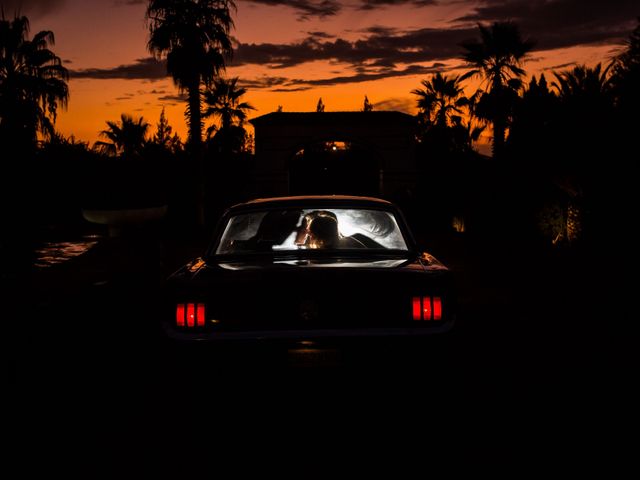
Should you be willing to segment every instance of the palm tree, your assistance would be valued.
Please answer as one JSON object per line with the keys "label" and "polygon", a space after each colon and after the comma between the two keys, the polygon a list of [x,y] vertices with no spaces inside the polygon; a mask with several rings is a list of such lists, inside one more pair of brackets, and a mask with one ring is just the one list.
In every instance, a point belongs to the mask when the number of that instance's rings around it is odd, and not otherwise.
{"label": "palm tree", "polygon": [[431,79],[422,81],[423,89],[414,89],[411,93],[418,96],[418,100],[417,105],[427,122],[442,127],[450,126],[452,119],[452,115],[464,113],[461,109],[468,101],[464,94],[464,89],[461,84],[459,76],[451,76],[443,75],[439,72],[433,75]]}
{"label": "palm tree", "polygon": [[504,145],[510,110],[513,102],[517,97],[517,90],[522,86],[521,77],[526,73],[521,67],[527,54],[533,47],[533,41],[522,39],[518,28],[513,22],[495,22],[489,27],[478,24],[480,32],[480,41],[475,40],[461,44],[465,51],[462,56],[471,69],[461,77],[461,80],[473,77],[481,77],[488,85],[486,92],[480,102],[485,105],[479,109],[484,110],[488,119],[493,125],[493,154],[495,158],[501,156]]}
{"label": "palm tree", "polygon": [[186,91],[188,95],[188,105],[186,113],[189,130],[188,142],[195,151],[199,151],[202,137],[201,96],[200,87],[203,82],[205,86],[210,86],[219,73],[225,69],[226,63],[225,57],[232,56],[232,43],[229,35],[233,24],[230,9],[235,7],[233,0],[150,0],[146,13],[150,34],[147,47],[150,51],[159,57],[166,55],[168,73],[172,75],[174,81],[181,91]]}
{"label": "palm tree", "polygon": [[244,150],[247,135],[244,125],[250,110],[256,109],[250,104],[241,100],[246,93],[246,89],[237,86],[238,77],[227,80],[222,77],[214,81],[214,85],[206,91],[204,96],[207,107],[203,115],[204,118],[213,117],[219,119],[219,125],[213,124],[206,130],[210,149],[216,150],[228,159],[232,152],[238,153]]}
{"label": "palm tree", "polygon": [[[481,92],[477,92],[469,98],[464,95],[464,89],[459,76],[447,76],[438,72],[429,79],[421,81],[425,89],[414,89],[411,93],[418,96],[417,106],[420,110],[419,117],[419,123],[423,129],[420,133],[422,142],[430,143],[430,149],[445,147],[449,153],[457,152],[466,153],[473,151],[473,143],[477,141],[485,127],[479,124],[476,109]],[[463,117],[467,117],[467,122],[463,121]]]}
{"label": "palm tree", "polygon": [[115,121],[106,121],[108,128],[100,132],[100,136],[110,140],[106,142],[102,141],[95,142],[94,149],[99,152],[110,156],[133,157],[140,156],[147,142],[146,136],[151,125],[141,117],[135,119],[131,116],[126,114],[122,114],[120,122]]}
{"label": "palm tree", "polygon": [[543,152],[554,149],[549,143],[553,135],[553,126],[557,124],[559,114],[557,97],[549,88],[544,72],[538,79],[534,75],[523,90],[521,98],[514,112],[510,127],[508,149],[524,161],[535,162],[542,170],[542,158],[547,158]]}
{"label": "palm tree", "polygon": [[616,106],[630,119],[635,118],[640,104],[640,93],[637,86],[640,85],[640,17],[637,18],[638,24],[628,38],[625,49],[614,59],[612,82],[613,91],[616,97]]}
{"label": "palm tree", "polygon": [[578,101],[585,104],[599,103],[611,93],[611,84],[609,72],[611,64],[603,70],[600,63],[592,68],[583,65],[579,65],[570,70],[558,73],[554,72],[556,81],[551,84],[558,90],[558,97],[564,101]]}
{"label": "palm tree", "polygon": [[482,90],[478,90],[472,95],[465,98],[464,105],[466,108],[467,118],[465,123],[460,115],[452,115],[451,120],[456,130],[460,132],[458,136],[463,151],[468,152],[474,151],[474,145],[480,138],[486,128],[486,124],[479,114],[479,103],[483,94]]}
{"label": "palm tree", "polygon": [[[237,86],[238,77],[228,79],[221,78],[216,79],[211,87],[204,92],[204,100],[207,107],[202,118],[214,117],[220,119],[220,130],[228,129],[232,126],[238,126],[242,127],[247,118],[248,110],[256,110],[251,104],[241,101],[241,97],[246,94],[246,88]],[[214,127],[210,127],[209,131],[213,131]]]}
{"label": "palm tree", "polygon": [[58,107],[66,107],[69,97],[67,68],[63,67],[61,59],[50,50],[49,46],[54,44],[54,34],[50,31],[40,31],[29,41],[29,22],[26,16],[18,17],[11,21],[5,20],[4,14],[0,20],[0,141],[5,145],[13,146],[17,151],[24,148],[31,150],[35,149],[38,133],[51,137]]}

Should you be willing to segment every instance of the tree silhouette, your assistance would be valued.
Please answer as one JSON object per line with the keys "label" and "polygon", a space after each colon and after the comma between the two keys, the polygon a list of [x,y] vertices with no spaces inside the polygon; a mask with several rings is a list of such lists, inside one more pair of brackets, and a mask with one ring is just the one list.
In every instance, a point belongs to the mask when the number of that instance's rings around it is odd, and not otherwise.
{"label": "tree silhouette", "polygon": [[609,200],[611,186],[618,183],[616,168],[608,167],[616,161],[611,149],[618,143],[613,140],[616,131],[609,69],[599,64],[593,67],[579,65],[565,71],[553,73],[554,81],[550,90],[544,77],[532,79],[516,109],[509,139],[509,152],[523,168],[521,183],[527,185],[521,187],[521,204],[528,204],[529,212],[543,220],[539,227],[554,225],[553,243],[567,245],[591,236],[604,225],[602,219],[611,215],[602,208]]}
{"label": "tree silhouette", "polygon": [[482,96],[483,92],[479,90],[472,95],[466,98],[462,103],[466,108],[466,120],[461,115],[452,115],[451,120],[454,126],[454,137],[459,149],[464,152],[474,152],[474,145],[479,139],[486,128],[486,124],[478,114],[479,102]]}
{"label": "tree silhouette", "polygon": [[[640,42],[640,17],[638,17],[636,26],[629,36],[624,49],[614,60],[611,81],[612,93],[615,104],[613,131],[610,139],[607,163],[607,169],[615,175],[615,182],[609,182],[614,188],[606,192],[608,199],[603,204],[601,217],[605,226],[601,229],[611,231],[628,223],[628,219],[637,217],[638,191],[637,178],[638,134],[640,127],[638,116],[640,109]],[[637,240],[636,235],[616,235],[616,251],[622,254],[620,264],[627,264],[627,252],[635,251]],[[607,184],[601,181],[600,185]]]}
{"label": "tree silhouette", "polygon": [[150,125],[141,117],[135,120],[132,116],[122,113],[120,122],[106,121],[108,128],[100,132],[100,136],[110,141],[97,141],[94,145],[94,149],[99,152],[111,156],[120,156],[124,158],[140,157],[146,144],[146,138]]}
{"label": "tree silhouette", "polygon": [[246,88],[237,86],[238,77],[228,79],[221,78],[216,79],[211,87],[204,92],[204,101],[207,106],[202,118],[213,117],[219,119],[221,124],[220,129],[227,129],[234,125],[242,126],[247,118],[249,110],[256,110],[251,104],[241,101],[241,97],[246,94]]}
{"label": "tree silhouette", "polygon": [[[81,141],[72,135],[67,137],[56,131],[53,136],[40,143],[30,175],[30,200],[38,206],[36,217],[32,220],[42,224],[53,226],[67,232],[85,229],[86,224],[80,213],[81,207],[81,199],[85,197],[85,192],[89,190],[95,190],[100,180],[96,181],[96,177],[87,175],[88,171],[93,168],[98,157],[96,152],[91,151],[88,142]],[[71,176],[68,172],[75,172]]]}
{"label": "tree silhouette", "polygon": [[202,148],[202,138],[201,85],[209,86],[226,66],[226,59],[232,55],[232,44],[230,33],[233,23],[230,10],[235,8],[234,0],[150,0],[146,14],[150,35],[147,48],[158,57],[166,55],[168,71],[181,91],[186,91],[188,96],[186,114],[189,131],[187,143],[197,165],[195,188],[196,221],[202,228],[206,222],[205,201],[204,162]]}
{"label": "tree silhouette", "polygon": [[213,86],[204,92],[204,99],[207,106],[202,118],[213,118],[219,120],[220,126],[213,124],[207,130],[207,138],[214,141],[209,141],[209,148],[218,151],[227,161],[232,153],[239,153],[245,150],[246,132],[244,124],[248,116],[248,112],[256,109],[250,104],[241,100],[246,93],[246,89],[237,85],[238,77],[230,79],[219,78],[215,80]]}
{"label": "tree silhouette", "polygon": [[569,154],[564,155],[563,162],[567,163],[567,168],[574,173],[584,169],[579,158],[590,157],[598,158],[599,154],[605,155],[605,150],[611,147],[608,141],[601,142],[600,139],[608,137],[613,129],[614,112],[612,91],[609,73],[609,67],[603,69],[601,64],[597,64],[594,68],[583,65],[579,65],[569,70],[554,74],[556,80],[551,84],[558,92],[560,110],[557,121],[562,123],[559,127],[566,142],[571,145],[573,155]]}
{"label": "tree silhouette", "polygon": [[172,75],[174,81],[181,91],[186,91],[188,95],[188,105],[186,113],[189,129],[188,143],[197,151],[202,140],[201,95],[200,89],[202,82],[206,86],[211,85],[213,81],[226,66],[226,58],[231,56],[232,50],[230,31],[233,26],[230,9],[235,8],[234,0],[150,0],[146,13],[150,34],[147,48],[158,57],[166,55],[168,72]]}
{"label": "tree silhouette", "polygon": [[521,67],[526,55],[533,47],[533,41],[522,39],[518,28],[513,22],[495,22],[489,27],[478,24],[481,39],[463,43],[462,46],[465,50],[462,57],[471,69],[461,77],[461,80],[473,77],[480,77],[489,85],[480,101],[479,110],[493,125],[493,157],[500,157],[503,151],[506,132],[513,103],[518,96],[517,91],[521,86],[521,78],[525,72]]}
{"label": "tree silhouette", "polygon": [[[584,155],[595,156],[597,150],[601,148],[605,149],[608,142],[600,142],[595,139],[607,137],[613,127],[614,116],[612,88],[609,73],[611,67],[603,68],[601,64],[597,64],[594,68],[583,65],[579,65],[569,70],[553,74],[556,80],[551,84],[558,91],[559,111],[555,120],[558,124],[556,131],[558,136],[562,135],[567,143],[572,146],[572,155],[568,152],[561,161],[568,162],[567,168],[575,172],[583,167],[572,162],[578,162],[577,158]],[[557,138],[556,142],[562,149],[561,140]]]}
{"label": "tree silhouette", "polygon": [[570,102],[593,106],[598,103],[605,101],[607,95],[609,95],[611,90],[611,85],[609,77],[609,72],[611,65],[603,70],[600,63],[592,68],[583,65],[579,65],[570,70],[558,73],[554,73],[556,80],[552,85],[557,89],[560,99]]}
{"label": "tree silhouette", "polygon": [[319,98],[316,108],[316,112],[324,112],[325,110],[325,106],[322,100],[322,98]]}
{"label": "tree silhouette", "polygon": [[156,125],[156,132],[152,138],[152,143],[162,148],[167,151],[174,153],[178,152],[182,147],[182,143],[177,133],[173,133],[173,129],[169,124],[165,114],[165,109],[163,106],[158,123]]}
{"label": "tree silhouette", "polygon": [[428,79],[422,81],[423,89],[414,89],[411,93],[418,96],[418,100],[417,105],[426,122],[443,127],[450,126],[453,114],[463,114],[461,109],[468,101],[464,94],[464,89],[460,82],[460,77],[456,76],[449,77],[438,72]]}
{"label": "tree silhouette", "polygon": [[373,110],[373,106],[369,101],[368,97],[365,95],[363,110],[364,112],[368,112]]}
{"label": "tree silhouette", "polygon": [[637,85],[640,85],[640,17],[638,17],[638,24],[631,34],[626,43],[626,47],[614,60],[612,72],[611,83],[616,100],[616,105],[625,117],[629,119],[636,116],[640,105],[640,90]]}
{"label": "tree silhouette", "polygon": [[54,132],[53,126],[55,122],[58,107],[66,107],[69,97],[67,69],[62,66],[61,59],[50,50],[49,46],[54,44],[54,34],[50,31],[40,31],[29,41],[29,22],[26,16],[18,17],[11,21],[6,20],[3,15],[0,21],[0,140],[5,147],[13,147],[16,151],[35,150],[38,133],[51,137]]}
{"label": "tree silhouette", "polygon": [[473,152],[473,143],[477,141],[484,128],[476,119],[476,106],[481,92],[476,94],[471,98],[467,98],[464,94],[464,88],[458,76],[446,76],[439,72],[422,81],[423,89],[414,89],[411,93],[418,96],[417,105],[419,109],[418,120],[418,137],[423,147],[430,152],[424,152],[439,157],[444,157],[454,153],[468,153]]}
{"label": "tree silhouette", "polygon": [[558,100],[556,96],[549,88],[545,75],[541,74],[538,80],[534,75],[523,93],[521,100],[516,107],[509,134],[508,147],[513,156],[525,160],[529,160],[540,166],[545,160],[544,152],[554,150],[549,144],[551,135],[551,128],[557,120],[558,112]]}

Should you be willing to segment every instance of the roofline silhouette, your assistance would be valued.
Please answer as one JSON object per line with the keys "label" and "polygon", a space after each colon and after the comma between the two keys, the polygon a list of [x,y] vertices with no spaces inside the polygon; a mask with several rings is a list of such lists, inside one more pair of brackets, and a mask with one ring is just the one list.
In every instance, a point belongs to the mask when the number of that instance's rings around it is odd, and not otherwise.
{"label": "roofline silhouette", "polygon": [[320,123],[333,123],[340,120],[350,122],[355,121],[355,117],[359,117],[357,121],[361,122],[367,120],[377,123],[387,121],[411,123],[415,123],[415,117],[407,113],[396,111],[372,111],[361,111],[309,112],[273,112],[248,120],[252,125],[275,124],[283,124],[293,122]]}

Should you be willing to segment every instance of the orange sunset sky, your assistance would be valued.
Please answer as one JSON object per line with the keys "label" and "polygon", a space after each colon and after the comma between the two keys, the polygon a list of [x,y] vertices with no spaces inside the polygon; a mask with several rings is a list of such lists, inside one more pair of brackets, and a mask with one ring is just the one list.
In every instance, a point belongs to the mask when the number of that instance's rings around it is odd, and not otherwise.
{"label": "orange sunset sky", "polygon": [[[320,96],[329,111],[362,109],[365,94],[377,110],[398,110],[415,114],[415,100],[410,93],[432,72],[441,71],[458,74],[463,72],[459,43],[477,36],[476,23],[510,19],[518,23],[525,38],[535,39],[536,46],[525,66],[529,76],[558,71],[578,63],[608,63],[634,27],[640,11],[637,0],[452,0],[237,0],[234,31],[236,53],[227,70],[227,76],[239,76],[248,93],[245,99],[256,107],[253,117],[271,112],[281,105],[285,111],[313,111]],[[0,0],[5,16],[10,19],[17,10],[31,19],[31,35],[40,30],[52,30],[57,38],[53,51],[62,58],[71,73],[69,107],[59,114],[56,126],[63,133],[93,143],[107,120],[117,120],[122,112],[142,117],[155,126],[163,106],[174,129],[185,139],[184,104],[162,64],[151,58],[146,48],[148,33],[145,21],[146,0]]]}

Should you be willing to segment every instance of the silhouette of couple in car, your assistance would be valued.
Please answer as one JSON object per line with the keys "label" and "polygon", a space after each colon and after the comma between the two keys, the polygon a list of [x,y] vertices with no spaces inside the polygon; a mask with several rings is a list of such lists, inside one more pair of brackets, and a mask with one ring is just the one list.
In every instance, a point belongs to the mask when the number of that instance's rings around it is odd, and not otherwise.
{"label": "silhouette of couple in car", "polygon": [[310,249],[342,249],[365,248],[364,244],[355,238],[340,235],[338,225],[338,219],[334,213],[322,210],[311,212],[304,217],[295,241],[296,245]]}
{"label": "silhouette of couple in car", "polygon": [[233,241],[235,251],[272,251],[274,246],[280,246],[293,234],[295,234],[294,243],[298,249],[344,249],[377,248],[381,247],[378,243],[361,234],[356,234],[352,236],[344,236],[340,234],[337,216],[332,212],[325,210],[316,210],[305,214],[299,226],[298,225],[302,211],[298,210],[289,211],[275,210],[267,213],[263,218],[254,236],[246,241]]}

